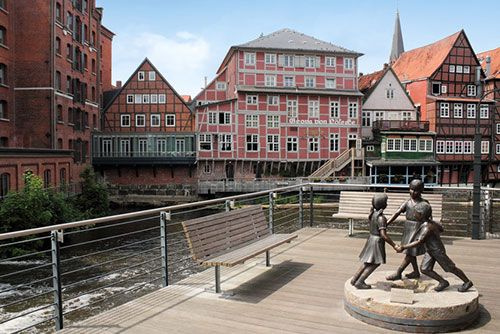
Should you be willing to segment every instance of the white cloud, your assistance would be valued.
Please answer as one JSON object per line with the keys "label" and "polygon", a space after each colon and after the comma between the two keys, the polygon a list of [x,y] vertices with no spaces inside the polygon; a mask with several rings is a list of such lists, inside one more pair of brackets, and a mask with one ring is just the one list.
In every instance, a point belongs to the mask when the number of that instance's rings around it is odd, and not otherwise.
{"label": "white cloud", "polygon": [[114,80],[122,80],[124,83],[146,57],[152,62],[179,94],[189,94],[193,96],[198,93],[203,83],[203,74],[208,63],[210,51],[210,45],[206,40],[187,31],[179,31],[173,36],[169,36],[153,33],[121,34],[116,36],[113,42],[113,76]]}

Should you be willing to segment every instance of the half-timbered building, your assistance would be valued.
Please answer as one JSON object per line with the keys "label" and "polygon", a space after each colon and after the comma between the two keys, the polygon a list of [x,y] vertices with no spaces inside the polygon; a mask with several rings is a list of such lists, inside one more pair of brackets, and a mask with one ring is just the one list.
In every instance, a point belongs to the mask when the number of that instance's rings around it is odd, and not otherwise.
{"label": "half-timbered building", "polygon": [[110,183],[117,185],[144,185],[186,184],[195,183],[193,169],[196,157],[193,114],[182,98],[148,59],[146,58],[133,73],[125,84],[113,91],[105,92],[106,102],[103,113],[103,131],[93,135],[93,164]]}
{"label": "half-timbered building", "polygon": [[206,179],[260,178],[269,175],[293,176],[308,175],[325,161],[337,157],[355,145],[361,134],[361,94],[358,90],[357,75],[357,59],[361,54],[289,29],[283,29],[244,44],[231,47],[222,62],[215,77],[196,97],[196,128],[199,133],[198,142],[199,176],[201,180]]}
{"label": "half-timbered building", "polygon": [[402,53],[392,67],[419,109],[422,120],[429,121],[430,130],[436,133],[435,147],[437,160],[441,163],[438,182],[444,184],[452,184],[472,182],[475,126],[479,118],[478,125],[482,136],[481,145],[481,152],[484,181],[487,181],[489,173],[485,173],[490,162],[490,155],[492,148],[492,117],[491,108],[493,104],[493,99],[483,99],[478,94],[480,90],[476,83],[476,71],[478,67],[481,80],[485,78],[484,72],[480,68],[480,64],[464,31],[463,30],[434,43]]}

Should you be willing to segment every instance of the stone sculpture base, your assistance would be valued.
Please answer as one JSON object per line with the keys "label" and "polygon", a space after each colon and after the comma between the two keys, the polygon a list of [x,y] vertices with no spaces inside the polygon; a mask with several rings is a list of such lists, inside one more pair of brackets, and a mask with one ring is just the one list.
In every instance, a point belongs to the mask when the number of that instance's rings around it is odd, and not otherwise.
{"label": "stone sculpture base", "polygon": [[[461,293],[456,290],[462,283],[460,279],[447,275],[443,276],[451,283],[449,287],[443,291],[437,293],[433,289],[438,283],[424,275],[419,279],[405,279],[393,282],[384,280],[392,272],[379,272],[375,271],[365,282],[372,285],[372,289],[364,290],[359,290],[350,284],[350,278],[346,282],[344,288],[344,308],[352,316],[371,325],[407,332],[422,333],[428,333],[454,331],[466,328],[476,320],[479,314],[479,295],[477,290],[473,287],[465,293]],[[414,300],[412,304],[406,304],[390,302],[391,288],[399,288],[410,289],[414,291]]]}

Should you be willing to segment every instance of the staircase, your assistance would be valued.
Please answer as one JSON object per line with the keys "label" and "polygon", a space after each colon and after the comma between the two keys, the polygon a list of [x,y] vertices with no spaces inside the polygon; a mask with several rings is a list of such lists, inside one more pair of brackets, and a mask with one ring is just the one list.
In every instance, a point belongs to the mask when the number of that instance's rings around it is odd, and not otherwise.
{"label": "staircase", "polygon": [[350,148],[350,149],[343,151],[340,155],[335,158],[331,159],[324,164],[310,175],[309,178],[318,178],[322,180],[322,181],[330,177],[334,176],[336,172],[338,172],[344,168],[350,163],[352,163],[353,168],[351,168],[351,176],[354,176],[354,161],[359,160],[364,160],[364,155],[362,149]]}

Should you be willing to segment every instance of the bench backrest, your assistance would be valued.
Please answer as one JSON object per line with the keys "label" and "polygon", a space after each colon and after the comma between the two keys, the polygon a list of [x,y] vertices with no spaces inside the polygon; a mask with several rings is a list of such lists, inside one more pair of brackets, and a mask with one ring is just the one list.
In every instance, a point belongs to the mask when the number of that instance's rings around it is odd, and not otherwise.
{"label": "bench backrest", "polygon": [[[342,191],[341,190],[339,205],[339,214],[356,216],[365,215],[367,220],[372,204],[372,199],[375,192]],[[388,197],[387,207],[384,211],[385,216],[389,219],[400,207],[404,202],[410,198],[409,193],[387,193]],[[425,193],[421,196],[428,201],[432,208],[433,219],[439,222],[442,218],[442,194],[427,194]],[[404,220],[405,218],[404,213],[398,217],[397,221]]]}
{"label": "bench backrest", "polygon": [[202,261],[206,259],[241,247],[249,243],[253,240],[262,238],[271,234],[268,224],[261,206],[257,205],[241,209],[237,209],[232,211],[219,213],[182,222],[183,229],[186,235],[192,255],[195,260]]}

